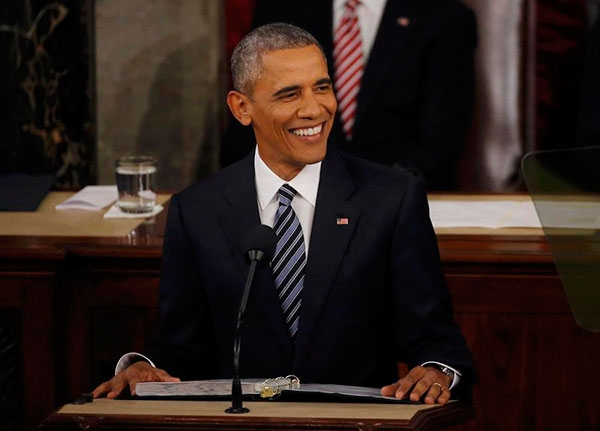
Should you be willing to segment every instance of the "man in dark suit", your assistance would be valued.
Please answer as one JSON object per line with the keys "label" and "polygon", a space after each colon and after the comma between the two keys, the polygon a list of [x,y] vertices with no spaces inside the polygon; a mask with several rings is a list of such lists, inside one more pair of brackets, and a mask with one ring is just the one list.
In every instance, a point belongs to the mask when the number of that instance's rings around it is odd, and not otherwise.
{"label": "man in dark suit", "polygon": [[[477,36],[473,12],[457,0],[362,0],[356,8],[361,32],[364,69],[360,84],[355,119],[351,137],[343,133],[339,110],[329,143],[350,153],[382,164],[410,169],[422,174],[429,190],[449,190],[457,187],[457,164],[465,143],[471,122],[474,80],[474,52]],[[324,48],[332,75],[336,70],[333,57],[335,32],[344,13],[345,0],[258,0],[255,21],[256,26],[271,22],[285,22],[300,26],[315,36]],[[251,135],[234,123],[226,132],[221,151],[222,164],[226,165],[251,150],[254,144]]]}
{"label": "man in dark suit", "polygon": [[[138,381],[186,379],[227,378],[232,376],[232,349],[236,317],[247,271],[243,241],[250,230],[260,223],[274,226],[279,241],[271,265],[258,268],[244,323],[241,359],[241,377],[271,377],[295,374],[303,381],[382,387],[383,394],[445,404],[453,387],[469,392],[472,375],[472,361],[459,330],[453,322],[450,298],[445,285],[422,182],[408,172],[395,170],[326,148],[332,126],[337,105],[323,53],[313,37],[301,29],[281,23],[258,28],[241,42],[232,56],[235,89],[228,94],[228,106],[242,125],[253,127],[258,145],[256,152],[214,176],[175,195],[171,200],[164,247],[160,303],[162,317],[161,342],[148,350],[143,361],[131,364],[132,353],[122,360],[113,379],[99,386],[93,394],[113,397]],[[397,362],[402,360],[414,366],[407,376],[398,381]]]}

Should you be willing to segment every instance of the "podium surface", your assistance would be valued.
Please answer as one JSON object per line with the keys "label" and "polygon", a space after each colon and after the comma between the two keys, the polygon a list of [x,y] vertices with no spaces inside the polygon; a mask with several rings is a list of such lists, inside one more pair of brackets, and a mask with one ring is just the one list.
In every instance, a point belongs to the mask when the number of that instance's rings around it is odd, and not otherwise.
{"label": "podium surface", "polygon": [[474,418],[474,409],[456,402],[443,406],[434,406],[418,404],[386,404],[283,402],[244,402],[251,412],[244,414],[227,414],[223,411],[230,406],[230,401],[168,401],[99,399],[82,405],[67,404],[49,416],[40,426],[39,430],[50,431],[84,429],[88,431],[103,430],[151,430],[155,429],[166,430],[218,429],[237,430],[256,429],[315,430],[388,429],[425,431],[439,429]]}

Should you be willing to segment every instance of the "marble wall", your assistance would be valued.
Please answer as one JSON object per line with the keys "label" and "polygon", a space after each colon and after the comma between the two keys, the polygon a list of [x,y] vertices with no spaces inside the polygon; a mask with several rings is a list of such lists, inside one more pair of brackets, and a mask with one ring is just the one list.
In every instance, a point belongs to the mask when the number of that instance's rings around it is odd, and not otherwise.
{"label": "marble wall", "polygon": [[226,79],[222,0],[1,0],[0,9],[0,173],[54,173],[57,177],[56,188],[77,188],[89,184],[114,184],[114,158],[128,154],[151,154],[160,158],[157,186],[163,189],[178,189],[216,170],[218,166],[218,145],[223,119]]}
{"label": "marble wall", "polygon": [[93,85],[90,77],[91,55],[91,38],[88,37],[91,23],[91,0],[2,0],[0,7],[0,173],[28,173],[33,174],[52,173],[57,176],[56,188],[80,187],[94,181],[95,143],[93,121]]}
{"label": "marble wall", "polygon": [[98,144],[98,183],[103,184],[114,183],[114,159],[132,153],[158,156],[157,188],[177,190],[218,168],[218,144],[225,106],[225,88],[226,84],[223,9],[221,0],[95,0],[96,72]]}

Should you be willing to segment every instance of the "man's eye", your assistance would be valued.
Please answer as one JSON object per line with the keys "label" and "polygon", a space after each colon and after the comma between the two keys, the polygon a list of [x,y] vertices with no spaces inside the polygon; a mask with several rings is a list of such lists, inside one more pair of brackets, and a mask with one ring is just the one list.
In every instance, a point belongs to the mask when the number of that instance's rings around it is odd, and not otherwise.
{"label": "man's eye", "polygon": [[317,90],[321,92],[325,92],[330,91],[331,87],[330,85],[324,85],[317,87]]}
{"label": "man's eye", "polygon": [[298,95],[295,93],[287,93],[280,96],[280,98],[284,100],[290,100],[296,97]]}

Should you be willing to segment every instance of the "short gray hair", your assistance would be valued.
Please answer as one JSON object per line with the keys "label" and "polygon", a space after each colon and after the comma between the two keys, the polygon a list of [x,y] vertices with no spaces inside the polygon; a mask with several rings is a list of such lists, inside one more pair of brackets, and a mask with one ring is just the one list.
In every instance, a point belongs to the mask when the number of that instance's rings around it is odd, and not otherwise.
{"label": "short gray hair", "polygon": [[272,23],[257,28],[244,37],[238,44],[231,55],[231,70],[234,89],[246,94],[251,94],[254,84],[259,77],[262,66],[262,55],[269,52],[288,49],[301,48],[314,45],[318,47],[325,58],[323,49],[317,40],[308,32],[294,25],[283,23]]}

